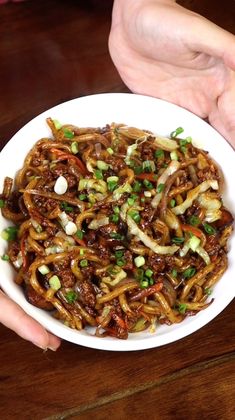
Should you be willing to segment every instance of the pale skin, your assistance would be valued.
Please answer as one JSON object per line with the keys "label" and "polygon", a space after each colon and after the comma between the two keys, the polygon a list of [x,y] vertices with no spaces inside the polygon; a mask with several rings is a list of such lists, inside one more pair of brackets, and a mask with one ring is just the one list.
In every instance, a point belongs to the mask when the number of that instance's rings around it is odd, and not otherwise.
{"label": "pale skin", "polygon": [[[231,112],[235,107],[235,37],[204,18],[181,7],[172,0],[114,0],[112,24],[109,40],[109,48],[112,59],[124,82],[133,92],[149,95],[167,100],[186,108],[203,118],[207,118],[212,125],[235,147],[235,112]],[[0,322],[23,338],[30,341],[40,348],[56,350],[60,344],[60,339],[46,331],[41,325],[24,313],[22,309],[8,298],[4,293],[0,291]]]}
{"label": "pale skin", "polygon": [[115,0],[114,5],[112,27],[109,42],[110,54],[125,84],[134,92],[164,99],[186,108],[203,118],[207,118],[212,125],[235,147],[235,36],[212,23],[206,19],[178,5],[172,0]]}

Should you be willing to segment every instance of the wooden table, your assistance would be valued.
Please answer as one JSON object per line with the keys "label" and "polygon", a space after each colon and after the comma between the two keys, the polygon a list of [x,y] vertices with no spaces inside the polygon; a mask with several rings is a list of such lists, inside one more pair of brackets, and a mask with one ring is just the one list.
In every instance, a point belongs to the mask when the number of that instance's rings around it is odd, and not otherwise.
{"label": "wooden table", "polygon": [[[235,302],[233,302],[213,321],[196,333],[173,344],[150,350],[127,353],[98,351],[63,342],[60,351],[44,353],[28,342],[23,341],[10,331],[0,325],[0,419],[63,419],[67,418],[90,419],[150,419],[231,420],[235,418]],[[0,7],[0,138],[2,147],[19,128],[39,113],[63,101],[91,93],[128,91],[120,79],[110,59],[107,48],[107,40],[110,24],[112,2],[108,0],[99,1],[59,0],[38,1],[34,0],[19,4],[10,3]],[[180,2],[203,14],[229,30],[234,31],[235,1],[200,0]]]}

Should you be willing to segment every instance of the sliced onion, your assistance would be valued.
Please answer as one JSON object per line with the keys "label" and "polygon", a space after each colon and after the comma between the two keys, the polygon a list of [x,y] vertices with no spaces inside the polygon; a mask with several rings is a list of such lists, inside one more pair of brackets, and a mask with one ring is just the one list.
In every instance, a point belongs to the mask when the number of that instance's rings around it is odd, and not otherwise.
{"label": "sliced onion", "polygon": [[176,140],[170,139],[166,137],[164,137],[157,135],[154,139],[154,143],[160,148],[166,151],[168,151],[170,152],[178,148],[179,146]]}
{"label": "sliced onion", "polygon": [[171,255],[175,253],[179,248],[179,247],[175,245],[169,246],[162,246],[158,245],[158,243],[146,234],[140,229],[131,217],[127,215],[127,224],[129,228],[130,234],[137,236],[140,241],[144,243],[146,247],[147,247],[157,254],[164,255],[170,254]]}
{"label": "sliced onion", "polygon": [[207,265],[211,264],[210,263],[210,258],[208,254],[204,248],[200,246],[198,246],[195,251],[196,252],[197,252],[204,261],[206,264]]}
{"label": "sliced onion", "polygon": [[103,216],[92,220],[88,226],[88,228],[94,230],[98,229],[102,226],[108,225],[109,223],[109,217],[105,216]]}
{"label": "sliced onion", "polygon": [[[165,184],[169,176],[171,175],[179,169],[180,165],[181,164],[177,161],[171,161],[167,168],[164,171],[158,179],[157,184],[157,185],[164,184]],[[151,202],[151,206],[154,208],[157,208],[159,203],[160,203],[162,196],[162,192],[160,192],[155,195]]]}
{"label": "sliced onion", "polygon": [[210,188],[217,190],[219,186],[218,185],[218,181],[216,180],[207,180],[205,181],[204,181],[196,187],[188,192],[186,200],[184,202],[177,206],[172,209],[172,212],[177,215],[184,214],[184,213],[192,204],[194,200],[198,198],[199,194],[204,192]]}

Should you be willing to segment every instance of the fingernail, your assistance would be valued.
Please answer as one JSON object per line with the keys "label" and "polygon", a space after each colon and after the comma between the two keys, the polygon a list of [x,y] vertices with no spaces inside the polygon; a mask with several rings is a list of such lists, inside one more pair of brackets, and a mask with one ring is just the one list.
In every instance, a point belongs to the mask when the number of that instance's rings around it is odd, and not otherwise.
{"label": "fingernail", "polygon": [[55,352],[57,349],[57,347],[48,346],[48,349]]}
{"label": "fingernail", "polygon": [[44,351],[47,351],[48,348],[47,347],[43,347],[43,346],[35,342],[32,342],[32,344]]}

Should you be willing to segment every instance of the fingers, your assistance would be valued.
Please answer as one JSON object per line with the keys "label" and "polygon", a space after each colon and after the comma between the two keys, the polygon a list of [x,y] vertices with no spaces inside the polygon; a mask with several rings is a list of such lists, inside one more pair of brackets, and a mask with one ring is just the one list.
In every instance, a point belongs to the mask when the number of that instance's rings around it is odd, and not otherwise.
{"label": "fingers", "polygon": [[12,301],[0,290],[0,321],[1,323],[15,332],[21,337],[31,342],[37,346],[43,349],[50,349],[54,351],[60,346],[60,339],[49,333],[36,321],[26,314],[17,304]]}
{"label": "fingers", "polygon": [[187,27],[184,29],[189,36],[189,38],[186,37],[186,42],[190,48],[196,51],[204,53],[222,59],[226,65],[235,70],[235,36],[231,33],[221,28],[207,19],[197,14],[192,14],[189,18]]}

